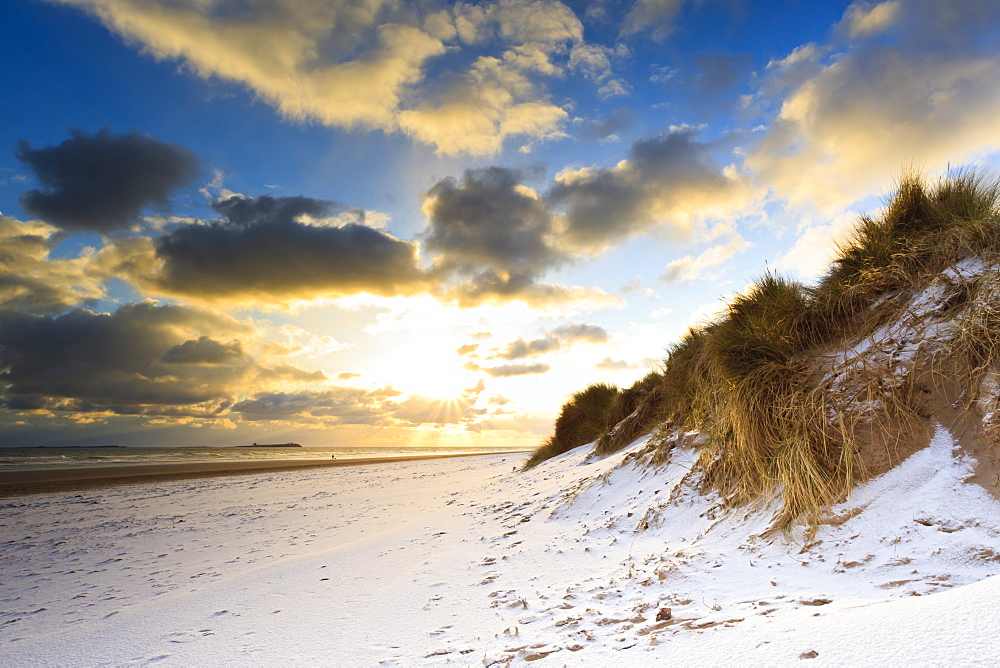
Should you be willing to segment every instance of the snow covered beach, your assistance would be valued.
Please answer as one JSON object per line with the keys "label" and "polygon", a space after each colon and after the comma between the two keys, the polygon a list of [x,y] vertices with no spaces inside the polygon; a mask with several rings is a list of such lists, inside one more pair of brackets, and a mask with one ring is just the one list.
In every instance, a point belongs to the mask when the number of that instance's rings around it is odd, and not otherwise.
{"label": "snow covered beach", "polygon": [[963,665],[992,664],[1000,657],[1000,628],[993,610],[1000,591],[1000,565],[1000,504],[979,487],[964,483],[971,466],[942,428],[932,443],[887,474],[862,486],[816,533],[764,538],[770,509],[724,511],[715,499],[694,493],[688,474],[691,452],[679,450],[658,470],[641,463],[642,441],[611,457],[595,459],[582,447],[526,473],[516,472],[525,455],[502,455],[375,464],[357,467],[278,471],[195,480],[176,480],[8,498],[0,502],[0,665],[438,665],[513,665],[537,660],[556,665],[753,664],[877,665],[892,662]]}
{"label": "snow covered beach", "polygon": [[[0,498],[16,494],[80,489],[95,486],[100,487],[120,483],[230,475],[252,472],[352,466],[441,458],[466,457],[485,453],[466,451],[423,453],[412,451],[386,454],[369,454],[324,458],[310,457],[284,458],[226,459],[222,461],[189,460],[183,461],[158,461],[154,463],[122,463],[81,466],[49,466],[38,468],[0,468]],[[495,449],[491,454],[507,454],[519,452]]]}

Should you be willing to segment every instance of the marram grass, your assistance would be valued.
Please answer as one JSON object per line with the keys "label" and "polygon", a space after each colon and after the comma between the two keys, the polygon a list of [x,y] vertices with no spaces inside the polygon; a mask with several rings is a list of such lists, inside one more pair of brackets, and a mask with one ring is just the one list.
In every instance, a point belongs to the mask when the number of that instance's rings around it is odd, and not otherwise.
{"label": "marram grass", "polygon": [[[775,527],[787,527],[792,521],[815,521],[823,507],[843,498],[865,471],[857,459],[859,430],[889,432],[917,414],[917,373],[887,381],[894,371],[883,363],[854,363],[850,391],[816,376],[814,364],[820,351],[862,337],[903,316],[900,305],[947,268],[972,257],[993,268],[1000,264],[1000,185],[971,173],[951,177],[932,188],[917,176],[905,176],[879,216],[861,216],[852,236],[840,246],[828,273],[812,287],[769,273],[731,301],[722,317],[691,330],[669,349],[662,368],[624,390],[596,384],[576,394],[564,405],[553,436],[532,455],[527,467],[592,441],[597,455],[611,454],[639,437],[665,427],[700,432],[698,465],[705,485],[737,505],[780,499]],[[960,373],[969,384],[1000,359],[1000,276],[994,268],[960,287],[943,308],[961,309],[953,320],[947,349],[949,373]]]}

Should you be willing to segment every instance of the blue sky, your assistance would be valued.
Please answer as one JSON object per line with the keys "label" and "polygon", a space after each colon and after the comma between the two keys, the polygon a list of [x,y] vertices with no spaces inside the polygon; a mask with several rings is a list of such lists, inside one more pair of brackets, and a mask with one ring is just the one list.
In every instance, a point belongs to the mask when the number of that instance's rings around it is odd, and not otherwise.
{"label": "blue sky", "polygon": [[769,269],[803,280],[817,278],[859,214],[877,209],[903,171],[916,169],[931,179],[964,167],[994,173],[1000,136],[1000,9],[990,2],[785,2],[652,0],[578,3],[519,0],[482,2],[64,0],[0,5],[4,106],[0,114],[0,231],[6,252],[0,260],[0,445],[81,444],[233,444],[282,438],[315,445],[534,445],[546,436],[562,401],[594,381],[627,386],[655,367],[676,339]]}

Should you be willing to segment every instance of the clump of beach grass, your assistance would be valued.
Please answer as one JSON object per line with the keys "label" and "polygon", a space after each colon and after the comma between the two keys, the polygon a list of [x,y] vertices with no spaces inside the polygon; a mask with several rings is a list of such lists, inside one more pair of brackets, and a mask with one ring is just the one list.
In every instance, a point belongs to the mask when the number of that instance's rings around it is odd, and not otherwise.
{"label": "clump of beach grass", "polygon": [[575,393],[563,406],[555,424],[555,432],[541,447],[536,450],[525,464],[525,468],[530,468],[541,462],[593,441],[599,437],[606,429],[607,417],[611,403],[620,390],[612,385],[599,383],[591,385],[583,391]]}
{"label": "clump of beach grass", "polygon": [[[892,430],[922,417],[919,394],[938,369],[902,373],[884,359],[861,354],[841,372],[819,373],[824,351],[856,341],[903,317],[914,332],[934,318],[948,318],[951,335],[941,354],[950,356],[946,371],[971,383],[1000,361],[1000,255],[1000,184],[970,172],[947,178],[932,188],[916,175],[902,177],[894,195],[877,216],[861,216],[852,236],[839,247],[829,272],[813,287],[768,272],[730,302],[723,315],[686,333],[668,352],[661,371],[651,373],[626,391],[598,385],[573,396],[556,422],[556,433],[529,459],[529,466],[593,440],[596,454],[609,454],[662,426],[700,432],[698,465],[706,486],[719,492],[733,505],[780,499],[775,527],[786,527],[797,520],[815,521],[823,507],[843,498],[866,470],[858,458],[860,438],[879,432],[880,442],[893,443]],[[947,298],[930,313],[904,313],[907,303],[945,270],[971,259],[993,269],[950,287]]]}

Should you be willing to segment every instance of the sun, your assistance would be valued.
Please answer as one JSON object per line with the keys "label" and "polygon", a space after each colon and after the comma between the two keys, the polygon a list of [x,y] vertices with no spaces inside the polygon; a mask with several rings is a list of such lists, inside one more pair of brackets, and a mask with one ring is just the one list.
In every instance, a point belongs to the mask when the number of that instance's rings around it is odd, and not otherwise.
{"label": "sun", "polygon": [[384,347],[377,360],[373,360],[365,374],[374,378],[383,378],[396,389],[409,394],[417,394],[443,400],[450,400],[458,397],[467,389],[476,385],[480,375],[463,367],[467,360],[455,352],[459,345],[445,332],[425,331],[412,332],[405,339],[397,340],[393,345]]}

